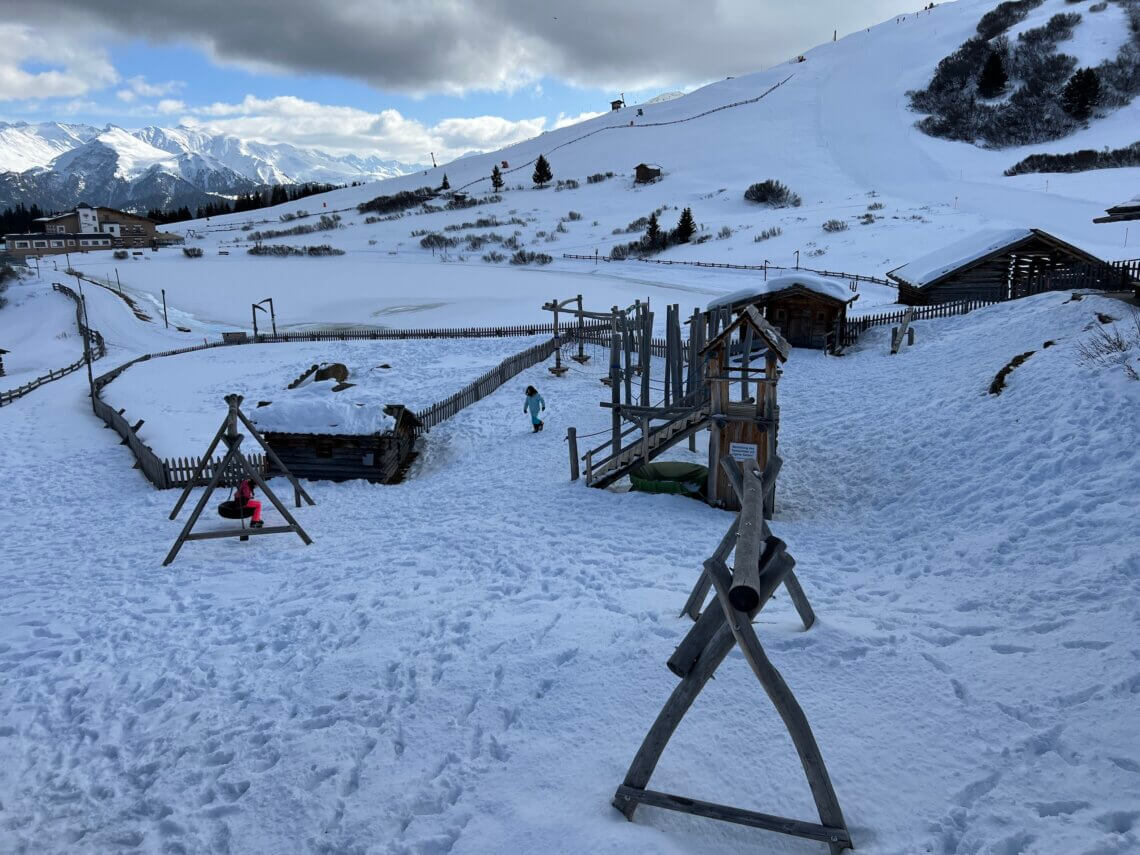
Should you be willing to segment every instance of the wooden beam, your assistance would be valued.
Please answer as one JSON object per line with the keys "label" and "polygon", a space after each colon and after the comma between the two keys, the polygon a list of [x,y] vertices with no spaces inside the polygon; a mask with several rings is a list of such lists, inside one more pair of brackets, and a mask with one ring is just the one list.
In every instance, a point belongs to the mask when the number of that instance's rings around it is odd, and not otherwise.
{"label": "wooden beam", "polygon": [[649,790],[640,790],[623,786],[618,788],[616,798],[629,800],[656,807],[720,820],[818,841],[829,844],[841,844],[847,848],[853,848],[847,828],[838,828],[731,807],[675,795]]}

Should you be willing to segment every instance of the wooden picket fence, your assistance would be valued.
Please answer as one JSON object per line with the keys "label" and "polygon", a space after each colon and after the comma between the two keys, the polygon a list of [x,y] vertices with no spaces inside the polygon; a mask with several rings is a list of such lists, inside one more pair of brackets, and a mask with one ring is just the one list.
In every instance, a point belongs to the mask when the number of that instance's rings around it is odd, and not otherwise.
{"label": "wooden picket fence", "polygon": [[[86,355],[61,369],[54,369],[16,388],[0,392],[0,407],[9,404],[48,383],[68,375],[82,368],[86,362]],[[53,290],[64,294],[76,302],[76,323],[82,337],[89,337],[91,360],[95,361],[106,355],[106,346],[102,335],[96,330],[90,329],[83,323],[82,310],[79,296],[72,289],[58,283],[53,283]]]}
{"label": "wooden picket fence", "polygon": [[899,324],[910,314],[913,321],[961,315],[986,306],[995,305],[997,301],[974,299],[961,300],[922,307],[912,307],[892,312],[848,318],[832,335],[841,347],[846,347],[855,343],[863,332],[874,326],[893,324]]}
{"label": "wooden picket fence", "polygon": [[[190,484],[192,476],[201,462],[202,457],[177,457],[172,459],[162,459],[161,464],[164,475],[164,484],[165,488],[184,487]],[[223,471],[220,485],[227,487],[236,487],[244,475],[241,469],[232,466]],[[194,482],[195,486],[205,486],[212,476],[214,469],[224,458],[215,456],[210,459],[201,476]],[[264,477],[267,473],[267,463],[264,454],[259,453],[246,455],[247,460]]]}

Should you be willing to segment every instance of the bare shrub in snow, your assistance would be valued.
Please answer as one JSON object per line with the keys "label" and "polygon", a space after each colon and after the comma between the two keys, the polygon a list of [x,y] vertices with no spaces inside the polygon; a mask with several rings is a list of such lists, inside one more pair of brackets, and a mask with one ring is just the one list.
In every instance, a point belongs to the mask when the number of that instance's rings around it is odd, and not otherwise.
{"label": "bare shrub in snow", "polygon": [[826,232],[832,233],[844,231],[848,229],[848,224],[844,221],[836,219],[830,219],[822,224],[822,229]]}
{"label": "bare shrub in snow", "polygon": [[507,258],[504,254],[496,250],[492,250],[482,256],[483,261],[487,263],[501,263]]}
{"label": "bare shrub in snow", "polygon": [[875,202],[867,206],[869,207],[866,209],[869,211],[881,210],[884,208],[884,204],[881,202]]}
{"label": "bare shrub in snow", "polygon": [[459,244],[459,239],[432,232],[421,238],[420,244],[423,249],[444,249],[454,247]]}
{"label": "bare shrub in snow", "polygon": [[730,226],[726,225],[721,227],[717,234],[717,239],[726,239],[732,237],[733,234],[733,230]]}
{"label": "bare shrub in snow", "polygon": [[754,238],[754,242],[758,243],[782,235],[782,229],[778,226],[774,226],[765,229],[758,233]]}
{"label": "bare shrub in snow", "polygon": [[554,260],[549,254],[538,252],[531,252],[524,250],[519,250],[512,255],[510,259],[510,264],[515,265],[527,265],[531,264],[544,265],[549,264]]}
{"label": "bare shrub in snow", "polygon": [[790,207],[799,207],[802,203],[801,198],[780,181],[773,179],[769,179],[753,184],[745,191],[744,198],[749,201],[775,208]]}
{"label": "bare shrub in snow", "polygon": [[298,247],[287,245],[265,245],[259,244],[249,248],[248,253],[257,256],[310,256],[314,257],[344,255],[344,250],[332,247],[328,244]]}
{"label": "bare shrub in snow", "polygon": [[569,221],[579,221],[583,219],[582,214],[576,211],[569,211],[566,220]]}
{"label": "bare shrub in snow", "polygon": [[1129,379],[1140,380],[1138,369],[1140,365],[1140,313],[1133,310],[1130,328],[1121,330],[1113,320],[1106,316],[1088,338],[1081,340],[1077,346],[1078,360],[1085,365],[1095,367],[1110,367],[1119,365]]}
{"label": "bare shrub in snow", "polygon": [[[183,247],[183,252],[186,257],[193,258],[199,258],[203,256],[203,249],[200,247]],[[124,257],[126,257],[126,253],[124,251]]]}

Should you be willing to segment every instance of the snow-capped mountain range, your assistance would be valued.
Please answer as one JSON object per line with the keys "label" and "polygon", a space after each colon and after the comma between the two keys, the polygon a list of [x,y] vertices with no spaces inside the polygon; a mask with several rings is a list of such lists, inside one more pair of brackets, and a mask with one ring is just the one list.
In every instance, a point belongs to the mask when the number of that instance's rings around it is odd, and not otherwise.
{"label": "snow-capped mountain range", "polygon": [[389,178],[424,168],[376,157],[338,156],[285,144],[265,144],[181,126],[174,128],[148,127],[131,131],[112,125],[101,128],[86,125],[49,122],[36,124],[0,122],[0,207],[32,202],[45,209],[70,207],[80,201],[134,209],[199,205],[215,195],[230,196],[248,192],[261,185],[311,182],[342,183]]}

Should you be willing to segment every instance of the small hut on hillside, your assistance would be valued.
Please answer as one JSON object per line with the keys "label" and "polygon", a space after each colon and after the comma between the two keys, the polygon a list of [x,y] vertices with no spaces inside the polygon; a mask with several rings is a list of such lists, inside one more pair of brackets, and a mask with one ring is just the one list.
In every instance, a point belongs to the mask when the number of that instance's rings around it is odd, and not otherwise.
{"label": "small hut on hillside", "polygon": [[662,168],[655,164],[641,163],[634,167],[635,177],[635,183],[649,183],[661,178],[662,172]]}
{"label": "small hut on hillside", "polygon": [[1136,220],[1140,220],[1140,195],[1128,201],[1107,209],[1106,216],[1094,219],[1093,222],[1098,224],[1128,221]]}
{"label": "small hut on hillside", "polygon": [[1040,284],[1046,275],[1080,273],[1083,280],[1094,284],[1103,278],[1106,285],[1112,277],[1112,269],[1108,263],[1040,229],[1014,229],[981,231],[888,272],[887,277],[899,286],[899,302],[908,305],[938,304],[963,299],[1004,301],[1051,289]]}
{"label": "small hut on hillside", "polygon": [[847,308],[859,296],[837,281],[806,272],[797,272],[783,276],[776,277],[711,301],[707,307],[707,312],[719,311],[728,308],[732,314],[738,314],[747,306],[755,306],[765,320],[779,331],[780,335],[792,346],[821,349],[828,349],[834,344],[834,337],[846,322]]}

